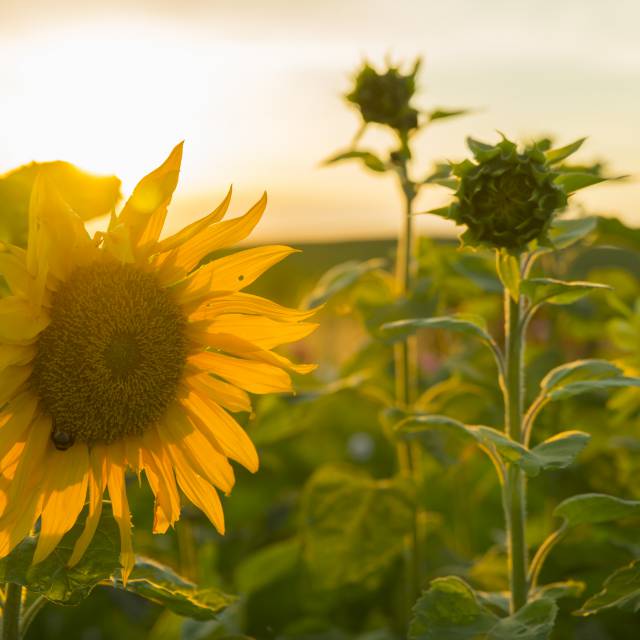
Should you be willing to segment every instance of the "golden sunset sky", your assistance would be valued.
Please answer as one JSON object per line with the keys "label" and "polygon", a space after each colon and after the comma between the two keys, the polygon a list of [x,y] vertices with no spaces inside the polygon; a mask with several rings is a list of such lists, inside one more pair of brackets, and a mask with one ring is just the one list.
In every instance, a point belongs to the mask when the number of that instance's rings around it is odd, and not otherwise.
{"label": "golden sunset sky", "polygon": [[[148,0],[144,2],[59,0],[0,1],[0,173],[32,160],[65,159],[93,172],[118,174],[128,194],[138,178],[160,163],[178,140],[186,140],[181,182],[169,218],[171,230],[211,210],[233,182],[236,195],[232,211],[239,214],[266,189],[271,200],[266,217],[252,238],[262,241],[338,240],[393,235],[400,221],[393,179],[365,173],[354,164],[321,169],[320,161],[348,144],[358,125],[358,118],[342,99],[354,70],[365,57],[378,64],[388,55],[397,60],[424,57],[417,103],[427,110],[438,106],[476,108],[473,115],[436,126],[419,137],[416,175],[426,174],[433,160],[462,158],[466,134],[495,141],[498,129],[517,139],[553,133],[561,144],[586,135],[590,138],[576,160],[607,159],[612,173],[632,173],[634,180],[591,188],[578,197],[592,212],[619,216],[640,227],[640,75],[640,3],[636,0],[538,0],[534,2],[482,1],[378,0]],[[446,202],[447,191],[434,189],[425,193],[419,206],[429,209]],[[451,232],[451,228],[436,220],[421,221],[429,233]],[[375,148],[385,147],[385,136],[373,133],[365,142]]]}

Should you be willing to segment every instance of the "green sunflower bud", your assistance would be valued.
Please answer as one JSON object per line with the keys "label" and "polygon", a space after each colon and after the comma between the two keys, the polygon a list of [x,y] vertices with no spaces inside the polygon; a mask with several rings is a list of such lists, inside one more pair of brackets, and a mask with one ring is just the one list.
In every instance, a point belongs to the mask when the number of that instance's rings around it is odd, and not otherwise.
{"label": "green sunflower bud", "polygon": [[377,123],[386,125],[398,131],[407,132],[418,127],[418,111],[409,104],[415,92],[416,88],[415,78],[419,67],[419,59],[410,74],[403,75],[397,67],[389,67],[384,74],[380,74],[367,63],[362,68],[356,76],[354,89],[346,96],[347,100],[358,107],[365,123]]}
{"label": "green sunflower bud", "polygon": [[552,169],[544,152],[546,146],[534,144],[519,152],[516,145],[505,137],[499,144],[492,146],[469,139],[467,144],[473,153],[475,162],[468,160],[453,166],[453,174],[459,178],[454,202],[448,209],[447,216],[468,229],[462,237],[466,245],[486,245],[497,248],[503,248],[512,253],[522,252],[531,241],[546,242],[548,230],[555,213],[566,206],[567,194],[555,181],[559,174]]}

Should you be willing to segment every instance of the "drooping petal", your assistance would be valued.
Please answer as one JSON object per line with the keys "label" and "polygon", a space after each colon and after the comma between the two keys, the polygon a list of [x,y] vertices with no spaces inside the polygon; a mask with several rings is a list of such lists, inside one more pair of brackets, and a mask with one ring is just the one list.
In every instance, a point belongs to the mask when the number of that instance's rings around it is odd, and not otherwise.
{"label": "drooping petal", "polygon": [[211,322],[203,322],[191,325],[189,331],[190,336],[197,340],[202,340],[204,344],[209,344],[206,337],[212,334],[228,334],[240,337],[262,349],[268,350],[283,344],[297,341],[306,337],[318,327],[317,323],[300,322],[296,323],[279,322],[263,316],[236,314],[229,313],[219,316]]}
{"label": "drooping petal", "polygon": [[288,392],[292,390],[292,384],[289,375],[278,367],[266,363],[238,358],[219,353],[209,352],[203,352],[188,357],[188,363],[206,372],[214,374],[251,393],[262,394],[274,392]]}
{"label": "drooping petal", "polygon": [[58,451],[52,446],[48,449],[45,475],[47,488],[41,518],[41,526],[37,544],[33,559],[34,564],[45,560],[55,548],[66,532],[70,530],[75,523],[85,503],[89,470],[89,457],[86,443],[77,443],[66,451]]}
{"label": "drooping petal", "polygon": [[143,437],[145,446],[143,452],[143,459],[147,476],[156,500],[153,529],[153,533],[164,533],[169,526],[173,526],[180,516],[180,498],[176,483],[174,471],[168,454],[155,428],[146,431]]}
{"label": "drooping petal", "polygon": [[108,466],[107,473],[107,485],[114,517],[118,525],[120,533],[120,562],[122,566],[122,580],[125,585],[136,561],[132,545],[131,518],[126,491],[124,454],[122,443],[114,443],[107,447]]}
{"label": "drooping petal", "polygon": [[210,225],[219,221],[223,218],[227,211],[231,200],[232,192],[231,186],[228,192],[221,204],[209,214],[185,227],[177,233],[158,242],[154,250],[159,254],[173,250],[189,240]]}
{"label": "drooping petal", "polygon": [[226,493],[230,492],[235,480],[233,470],[227,459],[193,424],[188,418],[178,403],[174,403],[168,409],[162,425],[160,425],[159,432],[161,439],[167,447],[180,449],[197,473]]}
{"label": "drooping petal", "polygon": [[23,440],[26,432],[33,419],[38,402],[37,396],[32,392],[27,390],[14,398],[3,411],[0,420],[0,459],[1,461],[4,457],[15,444]]}
{"label": "drooping petal", "polygon": [[159,280],[162,285],[168,285],[184,279],[199,263],[206,256],[219,249],[233,245],[247,237],[259,221],[266,207],[267,199],[265,193],[259,201],[244,216],[209,226],[169,253],[159,256],[156,260]]}
{"label": "drooping petal", "polygon": [[106,473],[107,469],[106,448],[102,445],[94,445],[89,454],[90,467],[88,475],[89,497],[89,505],[87,517],[83,531],[76,541],[70,558],[67,563],[68,567],[73,567],[81,560],[95,533],[101,517],[104,491],[106,484]]}
{"label": "drooping petal", "polygon": [[251,402],[247,393],[243,390],[235,386],[218,379],[214,378],[207,373],[203,373],[197,370],[193,372],[189,370],[184,380],[186,386],[202,395],[211,397],[222,406],[232,412],[251,412]]}
{"label": "drooping petal", "polygon": [[34,367],[31,364],[22,366],[9,366],[0,372],[0,406],[4,406],[4,404],[12,399],[24,386],[31,374]]}
{"label": "drooping petal", "polygon": [[169,449],[179,486],[189,500],[205,514],[216,528],[221,535],[225,533],[224,516],[220,499],[214,487],[195,472],[179,448],[172,447]]}
{"label": "drooping petal", "polygon": [[189,415],[202,433],[213,442],[220,447],[225,455],[241,464],[251,472],[256,472],[259,465],[258,456],[255,447],[247,434],[233,418],[216,403],[206,396],[189,389],[186,393],[181,394],[180,399],[184,408],[188,411]]}
{"label": "drooping petal", "polygon": [[183,143],[179,143],[172,151],[164,163],[141,180],[137,185],[118,218],[118,223],[128,228],[130,232],[131,248],[137,256],[142,257],[150,254],[154,249],[163,227],[168,206],[177,185],[182,157]]}
{"label": "drooping petal", "polygon": [[25,445],[20,455],[16,470],[7,492],[7,506],[0,519],[0,557],[5,557],[23,539],[28,535],[40,514],[42,508],[44,495],[48,488],[43,478],[46,467],[46,454],[50,443],[51,419],[44,417],[40,417],[34,421],[29,430]]}
{"label": "drooping petal", "polygon": [[298,251],[289,247],[276,245],[245,250],[211,261],[190,275],[182,284],[177,286],[177,299],[180,304],[186,304],[198,301],[213,291],[219,291],[232,292],[237,291],[249,285],[268,269],[289,255]]}

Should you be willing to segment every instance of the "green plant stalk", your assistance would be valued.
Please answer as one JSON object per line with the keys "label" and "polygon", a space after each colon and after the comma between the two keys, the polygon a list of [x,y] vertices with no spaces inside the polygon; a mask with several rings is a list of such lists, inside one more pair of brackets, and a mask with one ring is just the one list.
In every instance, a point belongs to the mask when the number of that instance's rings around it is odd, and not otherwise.
{"label": "green plant stalk", "polygon": [[[396,285],[398,297],[404,297],[411,290],[413,275],[413,249],[414,243],[412,207],[415,196],[415,189],[408,177],[406,161],[398,169],[398,174],[405,201],[403,228],[398,238],[396,260]],[[410,338],[394,345],[395,379],[395,388],[396,402],[403,408],[408,408],[415,399],[417,384],[416,349],[415,338]],[[422,562],[421,558],[419,522],[420,518],[417,510],[414,514],[413,528],[410,539],[405,550],[406,596],[408,615],[420,591]],[[399,470],[403,478],[412,481],[416,481],[418,454],[415,443],[398,442],[396,446]]]}
{"label": "green plant stalk", "polygon": [[12,583],[6,583],[5,599],[3,607],[2,628],[2,640],[20,640],[21,636],[20,629],[20,620],[22,600],[22,586]]}
{"label": "green plant stalk", "polygon": [[[523,471],[513,464],[507,471],[503,488],[508,538],[511,603],[511,610],[513,614],[527,602],[529,585],[527,576],[528,554],[525,535],[526,513],[526,480]],[[524,370],[523,362],[524,336],[521,329],[522,305],[522,296],[515,302],[509,291],[505,290],[506,401],[505,412],[506,423],[505,430],[507,435],[521,444],[524,440],[523,425],[523,404]]]}

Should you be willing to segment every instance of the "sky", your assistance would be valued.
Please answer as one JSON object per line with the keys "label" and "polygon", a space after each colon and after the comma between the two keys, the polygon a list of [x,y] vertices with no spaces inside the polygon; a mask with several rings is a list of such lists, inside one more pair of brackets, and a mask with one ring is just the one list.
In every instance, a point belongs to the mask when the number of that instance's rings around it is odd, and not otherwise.
{"label": "sky", "polygon": [[[638,0],[538,0],[532,3],[503,0],[358,0],[148,0],[135,2],[120,0],[4,0],[0,1],[0,173],[32,160],[68,160],[89,171],[121,176],[126,195],[139,179],[160,163],[178,141],[186,140],[181,179],[170,211],[169,232],[212,210],[233,183],[232,215],[240,215],[267,190],[270,206],[253,238],[259,241],[331,241],[392,236],[400,225],[400,205],[393,177],[366,173],[358,165],[321,166],[322,160],[348,145],[360,122],[343,98],[355,70],[365,58],[380,66],[388,56],[397,62],[423,56],[417,105],[427,110],[437,107],[473,108],[471,115],[437,125],[419,135],[414,176],[426,175],[434,161],[463,159],[466,135],[496,142],[498,130],[523,142],[541,134],[554,136],[560,145],[588,135],[589,139],[575,160],[605,160],[612,175],[631,174],[630,180],[592,187],[575,200],[591,213],[620,216],[631,225],[640,226],[640,12]],[[417,207],[426,210],[447,203],[446,189],[425,189]],[[452,234],[452,226],[430,216],[419,218],[424,233]],[[380,151],[389,143],[383,132],[373,131],[362,142]]]}

